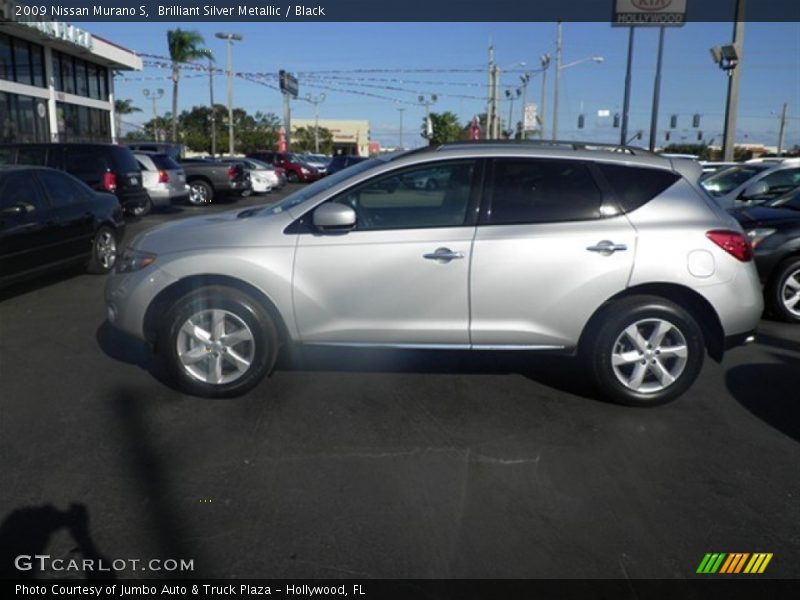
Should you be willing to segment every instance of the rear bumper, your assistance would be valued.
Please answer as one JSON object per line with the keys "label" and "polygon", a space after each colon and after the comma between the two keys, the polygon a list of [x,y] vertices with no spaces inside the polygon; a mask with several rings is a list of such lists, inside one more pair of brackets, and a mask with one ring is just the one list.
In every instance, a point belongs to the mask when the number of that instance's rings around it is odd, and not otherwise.
{"label": "rear bumper", "polygon": [[126,212],[130,212],[137,208],[145,206],[150,199],[149,194],[144,189],[140,191],[126,194],[124,197],[118,197],[120,204]]}

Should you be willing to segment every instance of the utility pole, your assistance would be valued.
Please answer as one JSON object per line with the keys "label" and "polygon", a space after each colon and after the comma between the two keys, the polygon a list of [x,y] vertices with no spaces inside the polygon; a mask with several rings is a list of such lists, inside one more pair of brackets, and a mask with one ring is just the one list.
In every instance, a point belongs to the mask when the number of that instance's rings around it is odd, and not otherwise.
{"label": "utility pole", "polygon": [[403,112],[407,109],[401,107],[396,109],[399,111],[400,118],[399,141],[399,149],[402,150],[403,148]]}
{"label": "utility pole", "polygon": [[527,98],[527,88],[531,78],[531,72],[527,72],[519,78],[522,84],[522,110],[520,134],[520,139],[523,140],[527,139],[527,135],[525,127],[525,122]]}
{"label": "utility pole", "polygon": [[437,94],[432,94],[429,99],[422,95],[418,96],[418,100],[421,105],[425,106],[425,119],[426,135],[424,136],[430,144],[431,133],[430,128],[431,128],[430,115],[430,106],[436,103],[438,99]]}
{"label": "utility pole", "polygon": [[631,26],[629,29],[629,35],[624,95],[622,118],[620,137],[620,144],[624,146],[626,144],[628,133],[630,99],[631,89],[631,77],[634,42],[634,35],[635,27]]}
{"label": "utility pole", "polygon": [[314,133],[315,139],[315,153],[319,154],[319,127],[318,123],[319,119],[319,110],[318,108],[320,103],[324,102],[326,97],[325,93],[321,93],[318,97],[314,97],[310,94],[306,94],[306,100],[314,105],[315,111],[315,129]]}
{"label": "utility pole", "polygon": [[783,150],[785,131],[786,123],[788,116],[787,112],[788,108],[787,103],[784,103],[783,106],[780,125],[777,152],[778,157],[782,154]]}
{"label": "utility pole", "polygon": [[554,98],[553,120],[552,137],[553,141],[557,140],[558,114],[559,106],[559,93],[560,77],[562,57],[562,23],[559,21],[557,25],[556,61],[555,75],[556,75]]}
{"label": "utility pole", "polygon": [[216,155],[216,120],[214,98],[214,89],[213,76],[212,59],[210,55],[208,59],[209,80],[210,102],[211,111],[210,115],[211,123],[211,155],[213,159]]}
{"label": "utility pole", "polygon": [[651,118],[649,149],[651,152],[655,152],[657,129],[659,104],[662,66],[665,26],[659,27],[659,36],[657,58],[656,74],[654,84],[654,91]]}
{"label": "utility pole", "polygon": [[[729,81],[725,117],[725,123],[723,137],[723,161],[732,161],[734,157],[735,135],[741,68],[733,68],[728,71]],[[740,65],[743,55],[745,7],[745,0],[737,0],[733,37],[733,44]]]}
{"label": "utility pole", "polygon": [[153,119],[153,126],[155,141],[160,142],[159,130],[157,120],[158,117],[157,112],[157,101],[164,96],[164,90],[160,88],[156,90],[144,89],[142,92],[144,96],[152,101]]}
{"label": "utility pole", "polygon": [[229,155],[233,155],[235,151],[234,136],[233,109],[233,77],[232,54],[233,41],[240,41],[244,38],[241,34],[231,33],[217,33],[216,38],[227,40],[227,67],[228,87],[227,91],[229,140]]}
{"label": "utility pole", "polygon": [[547,73],[551,60],[551,56],[546,53],[540,57],[540,62],[542,69],[542,82],[540,114],[540,122],[539,135],[540,139],[544,139],[546,102],[547,96],[546,89],[547,91]]}
{"label": "utility pole", "polygon": [[494,115],[494,90],[493,86],[494,78],[494,49],[490,41],[489,52],[488,73],[487,96],[486,128],[485,135],[485,139],[491,139],[492,135],[492,130]]}

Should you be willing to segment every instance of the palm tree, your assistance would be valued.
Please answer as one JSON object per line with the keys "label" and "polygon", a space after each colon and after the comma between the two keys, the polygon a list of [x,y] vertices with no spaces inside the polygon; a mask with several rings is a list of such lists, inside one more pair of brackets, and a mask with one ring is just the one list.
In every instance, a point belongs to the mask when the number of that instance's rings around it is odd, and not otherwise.
{"label": "palm tree", "polygon": [[116,99],[114,105],[115,116],[116,134],[117,139],[120,139],[121,135],[122,116],[137,112],[141,112],[141,109],[132,104],[133,101],[129,99]]}
{"label": "palm tree", "polygon": [[172,142],[177,141],[178,91],[178,86],[181,64],[203,58],[214,60],[211,51],[201,46],[205,44],[203,36],[195,30],[187,31],[178,28],[167,32],[169,53],[172,64],[173,95],[172,102]]}

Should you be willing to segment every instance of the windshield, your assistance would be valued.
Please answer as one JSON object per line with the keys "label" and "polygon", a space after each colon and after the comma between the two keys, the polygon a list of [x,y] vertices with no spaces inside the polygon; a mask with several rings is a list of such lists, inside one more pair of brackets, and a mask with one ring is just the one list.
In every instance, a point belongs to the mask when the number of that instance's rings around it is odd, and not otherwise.
{"label": "windshield", "polygon": [[748,164],[727,168],[704,179],[700,183],[708,193],[714,196],[722,196],[732,191],[749,180],[760,172],[770,168],[767,166],[756,164]]}
{"label": "windshield", "polygon": [[283,201],[276,205],[265,208],[271,214],[277,214],[295,207],[319,193],[336,185],[342,181],[386,163],[381,159],[371,159],[362,162],[323,178],[286,197]]}

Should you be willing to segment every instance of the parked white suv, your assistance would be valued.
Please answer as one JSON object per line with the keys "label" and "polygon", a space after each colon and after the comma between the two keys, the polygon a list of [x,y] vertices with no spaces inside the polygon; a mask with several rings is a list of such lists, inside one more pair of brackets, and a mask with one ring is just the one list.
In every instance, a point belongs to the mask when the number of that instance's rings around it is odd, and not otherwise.
{"label": "parked white suv", "polygon": [[[750,246],[739,225],[698,187],[699,165],[645,153],[526,144],[456,144],[365,161],[296,192],[278,204],[164,224],[137,236],[121,257],[107,287],[108,319],[117,327],[152,343],[177,384],[186,392],[206,396],[231,396],[249,391],[272,369],[283,343],[370,347],[519,350],[577,354],[577,376],[590,375],[601,395],[632,406],[665,403],[687,390],[699,373],[706,352],[719,361],[728,346],[746,341],[755,329],[762,311],[762,298]],[[397,184],[436,175],[435,190]]]}

